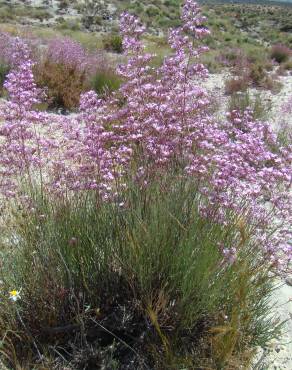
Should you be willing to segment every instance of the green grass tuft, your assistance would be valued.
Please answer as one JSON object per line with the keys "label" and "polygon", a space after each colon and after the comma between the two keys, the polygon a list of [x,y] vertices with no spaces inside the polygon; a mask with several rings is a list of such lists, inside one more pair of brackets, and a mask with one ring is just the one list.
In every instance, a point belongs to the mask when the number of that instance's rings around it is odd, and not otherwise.
{"label": "green grass tuft", "polygon": [[[70,365],[72,369],[94,365],[118,369],[131,363],[135,369],[175,369],[204,367],[233,369],[232,364],[249,364],[255,346],[266,344],[272,337],[279,335],[280,325],[271,314],[272,310],[269,300],[274,285],[268,267],[262,259],[253,238],[252,228],[244,223],[244,215],[238,216],[230,214],[224,226],[211,217],[204,218],[199,211],[205,200],[197,194],[195,185],[180,178],[172,177],[153,183],[145,189],[129,184],[127,196],[116,203],[102,203],[92,194],[80,194],[77,198],[59,199],[35,197],[33,209],[15,209],[11,245],[5,255],[6,263],[1,266],[1,274],[3,298],[0,302],[0,316],[3,360],[14,368],[19,365],[29,370],[40,358],[44,367],[55,357],[61,370]],[[233,263],[225,263],[219,246],[230,248],[235,245],[239,251]],[[20,290],[20,300],[11,303],[7,293],[14,289]]]}

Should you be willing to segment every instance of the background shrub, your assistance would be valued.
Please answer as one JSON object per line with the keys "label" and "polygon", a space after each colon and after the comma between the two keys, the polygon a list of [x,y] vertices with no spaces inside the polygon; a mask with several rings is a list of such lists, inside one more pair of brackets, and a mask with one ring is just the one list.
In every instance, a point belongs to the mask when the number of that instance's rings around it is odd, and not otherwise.
{"label": "background shrub", "polygon": [[279,63],[282,63],[287,61],[291,55],[291,49],[290,49],[284,45],[279,44],[277,45],[272,46],[270,54],[270,57]]}
{"label": "background shrub", "polygon": [[227,94],[231,94],[235,93],[239,91],[244,91],[248,88],[249,84],[249,80],[245,77],[241,77],[237,78],[232,78],[228,80],[225,81],[225,93]]}
{"label": "background shrub", "polygon": [[80,31],[81,27],[80,22],[79,22],[76,20],[66,20],[62,17],[60,17],[59,16],[58,21],[57,29],[63,30]]}
{"label": "background shrub", "polygon": [[261,64],[257,63],[256,64],[252,63],[249,67],[249,77],[251,81],[251,83],[255,86],[260,86],[267,77],[267,74],[264,68]]}
{"label": "background shrub", "polygon": [[280,75],[284,75],[288,73],[291,73],[292,69],[292,60],[289,60],[281,64],[278,70],[277,71]]}
{"label": "background shrub", "polygon": [[112,33],[114,34],[110,34],[103,38],[103,45],[105,50],[114,52],[118,53],[122,53],[123,51],[122,39],[120,35],[118,34]]}
{"label": "background shrub", "polygon": [[91,86],[94,91],[99,94],[104,94],[109,93],[113,91],[118,90],[121,84],[121,78],[111,69],[101,69],[96,72],[92,78],[91,82]]}
{"label": "background shrub", "polygon": [[146,11],[147,16],[150,17],[154,17],[160,14],[160,12],[159,8],[154,5],[150,4],[152,5],[147,6]]}
{"label": "background shrub", "polygon": [[34,73],[36,82],[39,87],[45,88],[48,99],[49,106],[52,108],[62,107],[70,110],[78,107],[81,93],[86,90],[87,82],[86,72],[78,70],[77,66],[71,66],[59,63],[55,63],[49,60],[45,60],[35,66]]}

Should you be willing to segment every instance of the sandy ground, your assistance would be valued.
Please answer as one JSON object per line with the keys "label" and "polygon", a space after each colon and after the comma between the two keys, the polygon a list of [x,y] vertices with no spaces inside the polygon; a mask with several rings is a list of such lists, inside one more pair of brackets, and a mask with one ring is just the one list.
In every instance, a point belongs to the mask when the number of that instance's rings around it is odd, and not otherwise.
{"label": "sandy ground", "polygon": [[270,350],[268,357],[272,362],[267,369],[272,370],[280,370],[284,369],[291,370],[292,368],[292,287],[284,282],[283,282],[282,286],[276,291],[275,290],[274,298],[276,305],[277,312],[281,320],[287,320],[284,329],[282,338],[271,343]]}

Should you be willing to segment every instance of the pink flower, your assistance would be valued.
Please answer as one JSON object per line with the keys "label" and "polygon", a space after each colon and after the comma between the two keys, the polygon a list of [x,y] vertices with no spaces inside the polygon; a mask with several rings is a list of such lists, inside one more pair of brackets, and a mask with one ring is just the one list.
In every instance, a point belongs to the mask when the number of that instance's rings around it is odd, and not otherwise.
{"label": "pink flower", "polygon": [[[5,83],[10,101],[6,103],[2,116],[0,151],[1,191],[8,196],[19,194],[17,179],[26,180],[33,184],[41,181],[46,191],[59,195],[84,191],[94,192],[104,201],[122,204],[129,178],[143,188],[175,168],[183,176],[194,182],[203,199],[200,211],[203,217],[212,217],[214,222],[225,223],[230,212],[243,216],[246,224],[252,230],[253,240],[265,258],[283,269],[292,258],[291,239],[292,203],[291,199],[292,161],[291,146],[279,147],[276,136],[267,123],[254,120],[252,112],[248,109],[244,112],[232,111],[225,120],[219,121],[210,114],[210,98],[204,86],[204,79],[208,77],[208,71],[197,59],[207,48],[203,46],[195,47],[194,39],[199,40],[210,33],[204,26],[205,19],[194,1],[186,0],[182,14],[183,26],[169,32],[169,43],[173,52],[165,58],[161,66],[154,69],[152,62],[153,55],[145,52],[141,39],[144,28],[134,16],[124,13],[121,19],[121,33],[124,39],[125,63],[118,67],[118,73],[125,79],[120,89],[106,98],[101,98],[91,91],[81,96],[79,114],[66,117],[37,112],[34,104],[40,101],[41,95],[34,82],[29,50],[19,48],[23,41],[14,38],[15,52],[7,52],[13,66]],[[87,70],[89,54],[78,44],[67,39],[53,40],[49,46],[47,56],[56,62],[70,64]],[[222,251],[225,260],[232,264],[236,259],[236,249],[225,247]]]}

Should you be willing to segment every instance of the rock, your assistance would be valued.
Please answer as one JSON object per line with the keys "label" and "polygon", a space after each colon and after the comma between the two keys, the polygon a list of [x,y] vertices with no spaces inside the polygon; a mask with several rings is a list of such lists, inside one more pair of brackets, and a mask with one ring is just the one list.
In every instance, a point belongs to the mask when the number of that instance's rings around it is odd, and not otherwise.
{"label": "rock", "polygon": [[292,286],[292,277],[287,277],[285,280],[286,284],[290,286]]}

